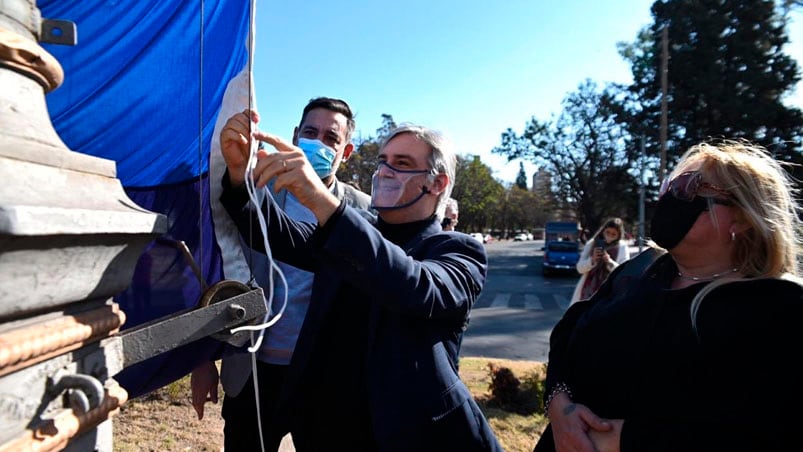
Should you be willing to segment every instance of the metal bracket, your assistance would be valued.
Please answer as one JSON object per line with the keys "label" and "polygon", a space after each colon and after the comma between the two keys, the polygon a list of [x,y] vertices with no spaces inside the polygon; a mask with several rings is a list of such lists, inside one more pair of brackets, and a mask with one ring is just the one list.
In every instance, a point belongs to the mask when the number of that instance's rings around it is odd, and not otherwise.
{"label": "metal bracket", "polygon": [[245,343],[250,336],[250,332],[242,331],[232,335],[229,330],[255,320],[259,321],[266,315],[266,309],[262,289],[255,289],[200,308],[188,310],[158,319],[123,332],[117,337],[122,341],[123,359],[123,367],[125,368],[149,358],[208,336],[239,346]]}
{"label": "metal bracket", "polygon": [[42,19],[41,23],[40,42],[48,43],[52,44],[69,45],[73,46],[77,44],[77,28],[75,23],[67,20],[51,19]]}

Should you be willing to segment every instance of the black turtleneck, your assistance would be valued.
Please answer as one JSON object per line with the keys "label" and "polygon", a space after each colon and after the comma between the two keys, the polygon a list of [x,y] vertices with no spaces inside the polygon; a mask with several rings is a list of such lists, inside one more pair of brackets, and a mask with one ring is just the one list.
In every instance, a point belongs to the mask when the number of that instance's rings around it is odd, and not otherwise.
{"label": "black turtleneck", "polygon": [[432,215],[426,219],[407,223],[393,224],[384,222],[381,217],[377,219],[376,227],[382,234],[384,238],[399,246],[403,246],[407,243],[431,223],[436,220],[436,216]]}

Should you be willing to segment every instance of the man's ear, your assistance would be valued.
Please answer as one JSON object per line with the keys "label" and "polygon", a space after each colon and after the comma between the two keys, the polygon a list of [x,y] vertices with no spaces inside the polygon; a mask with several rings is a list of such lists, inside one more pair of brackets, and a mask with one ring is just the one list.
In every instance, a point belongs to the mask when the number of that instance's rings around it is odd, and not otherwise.
{"label": "man's ear", "polygon": [[448,176],[442,173],[435,175],[432,186],[429,190],[431,194],[432,193],[438,195],[443,192],[446,188],[448,184],[449,180]]}
{"label": "man's ear", "polygon": [[346,162],[353,151],[354,147],[353,143],[350,142],[345,146],[342,157],[341,162],[344,163]]}
{"label": "man's ear", "polygon": [[294,146],[298,146],[298,136],[299,128],[295,126],[293,134],[292,143]]}

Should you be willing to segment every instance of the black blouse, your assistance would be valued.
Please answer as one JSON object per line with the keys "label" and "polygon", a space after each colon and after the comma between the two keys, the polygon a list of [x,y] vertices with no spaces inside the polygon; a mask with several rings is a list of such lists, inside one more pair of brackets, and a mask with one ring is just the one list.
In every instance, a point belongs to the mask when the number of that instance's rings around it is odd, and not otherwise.
{"label": "black blouse", "polygon": [[[696,331],[692,326],[690,310],[692,300],[706,282],[678,290],[667,289],[678,268],[666,254],[656,262],[646,276],[613,293],[573,305],[553,331],[551,338],[547,384],[548,391],[556,382],[564,382],[572,389],[574,402],[584,404],[600,417],[625,420],[621,442],[621,451],[728,450],[803,450],[803,442],[797,433],[803,423],[803,374],[799,356],[803,348],[803,307],[801,286],[792,282],[773,279],[737,281],[716,288],[704,298],[698,314]],[[551,438],[543,438],[537,450],[551,450]]]}

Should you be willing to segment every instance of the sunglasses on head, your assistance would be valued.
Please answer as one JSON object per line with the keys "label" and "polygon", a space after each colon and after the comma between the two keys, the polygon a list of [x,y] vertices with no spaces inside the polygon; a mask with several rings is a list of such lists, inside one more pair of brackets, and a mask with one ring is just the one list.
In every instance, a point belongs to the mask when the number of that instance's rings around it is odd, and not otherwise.
{"label": "sunglasses on head", "polygon": [[[702,181],[702,173],[698,171],[688,171],[680,174],[670,181],[664,182],[659,193],[659,197],[670,191],[676,199],[689,202],[693,201],[696,196],[700,196],[708,199],[715,204],[730,206],[734,205],[731,193],[713,184]],[[698,193],[702,190],[710,190],[720,197],[714,196],[705,196]]]}

